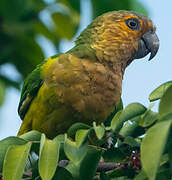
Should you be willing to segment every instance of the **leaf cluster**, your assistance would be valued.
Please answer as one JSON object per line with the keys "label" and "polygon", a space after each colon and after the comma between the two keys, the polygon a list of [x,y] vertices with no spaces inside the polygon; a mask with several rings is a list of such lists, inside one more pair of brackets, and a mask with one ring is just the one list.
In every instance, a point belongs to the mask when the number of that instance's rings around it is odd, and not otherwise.
{"label": "leaf cluster", "polygon": [[152,104],[147,108],[139,103],[134,103],[130,104],[125,108],[118,111],[112,119],[109,125],[102,124],[98,125],[94,122],[92,127],[85,124],[79,123],[73,124],[69,129],[67,133],[59,135],[53,139],[48,139],[45,135],[35,131],[31,131],[18,137],[9,137],[1,141],[0,142],[0,172],[4,180],[36,179],[51,180],[59,179],[68,180],[82,180],[87,179],[91,180],[95,179],[106,180],[150,180],[171,179],[172,175],[172,143],[171,139],[172,135],[171,131],[172,125],[172,81],[170,81],[161,85],[151,93],[149,97],[150,101],[160,100],[158,113],[151,110]]}

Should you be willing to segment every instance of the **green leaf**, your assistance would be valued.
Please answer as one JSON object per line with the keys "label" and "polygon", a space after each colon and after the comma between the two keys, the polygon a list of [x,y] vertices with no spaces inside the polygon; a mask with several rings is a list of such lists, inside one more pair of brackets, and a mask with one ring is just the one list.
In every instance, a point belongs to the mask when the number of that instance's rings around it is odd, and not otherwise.
{"label": "green leaf", "polygon": [[67,133],[69,137],[70,137],[74,136],[76,132],[80,129],[87,129],[85,130],[92,128],[86,124],[82,123],[76,123],[74,124],[69,128]]}
{"label": "green leaf", "polygon": [[98,1],[96,0],[92,0],[93,12],[93,18],[94,18],[106,12],[115,10],[119,10],[124,9],[129,10],[130,8],[130,0],[121,1],[107,0],[109,1],[105,0]]}
{"label": "green leaf", "polygon": [[135,117],[132,119],[131,118],[131,122],[126,122],[125,124],[121,129],[119,133],[120,135],[124,137],[129,136],[136,137],[144,133],[143,127],[142,130],[140,126],[139,128],[139,122],[141,118],[139,117],[141,116],[137,116]]}
{"label": "green leaf", "polygon": [[132,137],[129,136],[125,137],[124,141],[120,144],[126,144],[132,147],[140,147],[140,144]]}
{"label": "green leaf", "polygon": [[121,152],[119,148],[112,147],[112,148],[106,150],[103,154],[103,158],[105,161],[106,162],[118,162],[118,163],[123,161],[124,160],[126,156],[125,157],[124,153]]}
{"label": "green leaf", "polygon": [[39,171],[40,175],[43,180],[51,180],[55,173],[59,157],[60,142],[51,140],[45,138],[45,135],[42,135],[41,142],[40,154],[39,159],[38,166],[39,164]]}
{"label": "green leaf", "polygon": [[0,172],[2,172],[3,163],[6,152],[9,146],[14,145],[23,145],[27,143],[28,142],[24,140],[17,137],[9,137],[7,138],[6,138],[1,141],[0,142]]}
{"label": "green leaf", "polygon": [[80,179],[85,180],[89,180],[93,179],[94,175],[95,176],[98,163],[99,163],[102,153],[102,150],[96,148],[91,146],[88,146],[88,150],[86,155],[82,161],[80,167]]}
{"label": "green leaf", "polygon": [[67,165],[66,169],[71,173],[73,178],[75,179],[73,180],[80,180],[79,176],[80,174],[79,175],[80,171],[79,173],[80,168],[80,164],[78,163],[79,164],[75,164],[71,162]]}
{"label": "green leaf", "polygon": [[76,29],[74,28],[76,28],[72,21],[71,17],[68,15],[60,13],[53,13],[52,16],[52,18],[56,26],[56,29],[55,29],[58,36],[62,38],[64,38],[71,39],[74,35],[76,33]]}
{"label": "green leaf", "polygon": [[152,125],[157,119],[158,121],[158,113],[151,111],[151,110],[149,107],[145,112],[145,113],[141,115],[141,119],[139,123],[140,126],[145,127]]}
{"label": "green leaf", "polygon": [[162,98],[161,99],[159,106],[159,118],[161,118],[166,115],[170,113],[172,113],[172,84],[166,91]]}
{"label": "green leaf", "polygon": [[53,139],[53,141],[57,141],[61,143],[64,143],[65,141],[65,135],[63,134],[61,134],[57,136]]}
{"label": "green leaf", "polygon": [[147,10],[145,8],[141,2],[137,0],[130,0],[130,7],[132,11],[140,13],[147,16],[148,14]]}
{"label": "green leaf", "polygon": [[30,141],[40,141],[41,137],[41,133],[35,130],[33,130],[28,132],[24,134],[23,134],[20,136],[19,137],[25,140]]}
{"label": "green leaf", "polygon": [[113,118],[111,122],[111,129],[114,131],[116,127],[117,127],[119,122],[119,118],[123,110],[121,110],[117,112]]}
{"label": "green leaf", "polygon": [[93,127],[95,131],[96,135],[99,140],[102,139],[103,135],[104,137],[105,131],[105,126],[102,124],[98,126],[97,127],[95,122],[93,122]]}
{"label": "green leaf", "polygon": [[[118,133],[122,127],[124,122],[144,113],[146,110],[146,109],[142,104],[136,103],[131,103],[133,104],[129,104],[120,114],[120,112],[116,114],[116,115],[112,120],[111,126],[114,132]],[[115,117],[118,116],[120,117]]]}
{"label": "green leaf", "polygon": [[170,82],[167,82],[163,84],[158,87],[149,95],[149,99],[151,102],[162,98],[162,97],[168,88],[172,85],[172,81],[168,81]]}
{"label": "green leaf", "polygon": [[162,154],[167,140],[169,131],[171,126],[172,120],[172,114],[171,116],[167,116],[157,123],[147,131],[146,136],[145,136],[141,145],[141,160],[143,169],[147,175],[151,180],[154,180],[156,176]]}
{"label": "green leaf", "polygon": [[6,87],[3,81],[0,81],[0,107],[3,103],[5,98],[6,91]]}
{"label": "green leaf", "polygon": [[54,176],[52,180],[59,180],[57,179],[62,180],[73,180],[73,178],[70,172],[65,169],[66,168],[58,167]]}
{"label": "green leaf", "polygon": [[64,150],[66,155],[69,159],[71,161],[76,164],[78,164],[84,157],[87,151],[87,144],[85,144],[81,146],[78,148],[77,144],[66,137],[66,139],[64,145]]}
{"label": "green leaf", "polygon": [[21,180],[24,170],[28,157],[31,145],[31,142],[29,142],[23,145],[15,145],[8,148],[4,161],[3,172],[3,179],[8,180]]}
{"label": "green leaf", "polygon": [[133,179],[136,180],[148,180],[148,179],[144,171],[142,171]]}
{"label": "green leaf", "polygon": [[77,131],[75,137],[76,145],[79,147],[84,143],[87,138],[89,131],[90,130],[88,130],[81,129]]}

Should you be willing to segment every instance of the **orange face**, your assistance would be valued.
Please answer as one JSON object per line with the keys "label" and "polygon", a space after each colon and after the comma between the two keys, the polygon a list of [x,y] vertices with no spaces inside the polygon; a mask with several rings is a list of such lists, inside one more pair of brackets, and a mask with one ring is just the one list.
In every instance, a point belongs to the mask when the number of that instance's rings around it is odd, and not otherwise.
{"label": "orange face", "polygon": [[[118,62],[123,62],[123,63],[131,61],[134,59],[142,58],[150,52],[152,52],[151,46],[156,46],[152,58],[156,53],[159,46],[158,39],[155,33],[156,28],[152,22],[148,17],[144,16],[128,11],[113,11],[104,14],[96,18],[87,28],[87,29],[82,32],[80,36],[76,42],[78,45],[81,41],[82,44],[85,43],[89,44],[94,49],[99,60],[103,61]],[[147,36],[152,36],[152,43]],[[138,52],[140,47],[145,52]],[[143,36],[149,32],[149,35]]]}

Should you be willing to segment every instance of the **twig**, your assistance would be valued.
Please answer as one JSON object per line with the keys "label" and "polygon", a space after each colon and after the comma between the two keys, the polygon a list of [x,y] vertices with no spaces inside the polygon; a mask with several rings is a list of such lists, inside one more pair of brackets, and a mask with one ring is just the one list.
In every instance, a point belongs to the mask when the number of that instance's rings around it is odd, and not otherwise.
{"label": "twig", "polygon": [[[120,167],[120,163],[106,162],[99,162],[97,169],[97,172],[108,171],[115,169],[119,167]],[[63,168],[67,166],[69,163],[69,161],[67,160],[61,160],[58,165],[60,166],[58,167],[63,167]]]}

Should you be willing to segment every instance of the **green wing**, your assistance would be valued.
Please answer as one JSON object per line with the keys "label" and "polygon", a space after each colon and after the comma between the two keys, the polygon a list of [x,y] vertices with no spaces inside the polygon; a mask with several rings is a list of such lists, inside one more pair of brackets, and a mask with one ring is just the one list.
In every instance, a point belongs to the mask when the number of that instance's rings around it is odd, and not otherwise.
{"label": "green wing", "polygon": [[19,104],[18,108],[18,112],[21,118],[22,119],[23,119],[33,99],[36,95],[43,82],[43,79],[41,79],[40,74],[41,69],[40,68],[43,63],[41,64],[39,64],[36,68],[36,69],[31,72],[27,77],[24,82],[22,90]]}

